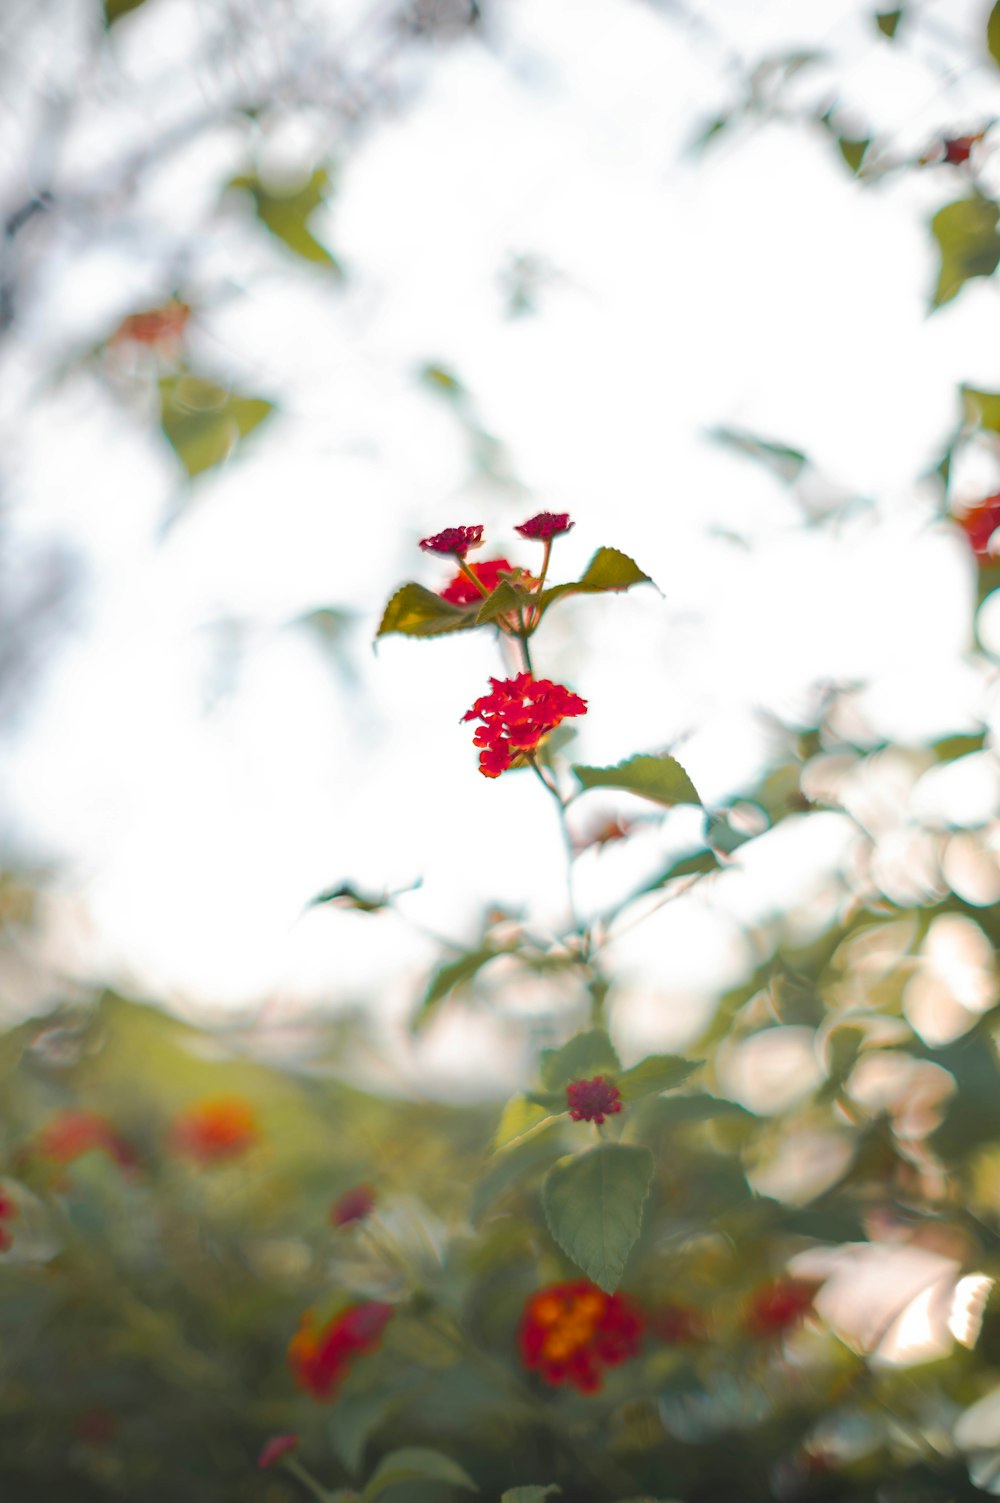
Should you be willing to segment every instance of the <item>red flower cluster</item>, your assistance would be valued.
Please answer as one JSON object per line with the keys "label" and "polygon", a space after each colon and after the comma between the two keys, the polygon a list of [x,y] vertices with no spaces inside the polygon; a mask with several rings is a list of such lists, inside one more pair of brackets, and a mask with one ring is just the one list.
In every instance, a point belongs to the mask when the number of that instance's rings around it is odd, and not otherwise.
{"label": "red flower cluster", "polygon": [[98,1113],[82,1110],[64,1110],[43,1127],[32,1142],[30,1151],[34,1155],[55,1165],[66,1165],[92,1151],[106,1152],[121,1168],[128,1169],[135,1167],[135,1155],[129,1144],[119,1135],[110,1121]]}
{"label": "red flower cluster", "polygon": [[470,549],[482,545],[483,524],[448,528],[437,534],[421,540],[419,545],[422,550],[443,554],[451,554],[463,559]]}
{"label": "red flower cluster", "polygon": [[[501,575],[521,573],[523,582],[530,588],[535,582],[502,557],[470,565],[470,571],[482,584],[486,591],[491,592],[497,588],[501,581]],[[478,603],[483,598],[482,594],[465,574],[459,572],[439,594],[442,599],[458,606],[466,606]]]}
{"label": "red flower cluster", "polygon": [[984,499],[958,516],[957,520],[966,533],[974,553],[979,558],[989,560],[992,556],[989,545],[992,535],[1000,526],[1000,493],[996,493]]}
{"label": "red flower cluster", "polygon": [[491,678],[492,692],[476,701],[462,720],[482,719],[483,723],[475,732],[474,742],[480,749],[480,772],[493,779],[512,766],[519,756],[534,751],[543,739],[566,718],[586,714],[587,702],[563,686],[523,673],[508,681]]}
{"label": "red flower cluster", "polygon": [[330,1215],[332,1223],[339,1227],[368,1217],[374,1209],[376,1202],[376,1196],[372,1186],[362,1184],[348,1190],[332,1205]]}
{"label": "red flower cluster", "polygon": [[374,1348],[393,1312],[393,1306],[378,1302],[370,1302],[346,1308],[322,1326],[311,1309],[303,1315],[299,1328],[288,1347],[288,1362],[298,1384],[319,1400],[329,1399],[345,1376],[352,1359]]}
{"label": "red flower cluster", "polygon": [[6,1223],[15,1220],[18,1214],[18,1207],[16,1203],[7,1193],[0,1189],[0,1252],[8,1250],[12,1243],[12,1235]]}
{"label": "red flower cluster", "polygon": [[177,1152],[202,1164],[213,1164],[239,1157],[259,1141],[260,1131],[255,1111],[252,1105],[241,1097],[217,1097],[195,1103],[180,1114],[175,1121],[171,1133],[172,1145]]}
{"label": "red flower cluster", "polygon": [[586,1394],[600,1390],[604,1368],[616,1367],[639,1354],[643,1333],[643,1320],[640,1312],[625,1296],[607,1294],[585,1279],[547,1287],[534,1295],[525,1306],[518,1336],[523,1365],[530,1371],[538,1372],[545,1382],[553,1386],[569,1384]]}
{"label": "red flower cluster", "polygon": [[574,525],[567,513],[557,514],[549,512],[541,512],[524,523],[515,527],[515,531],[525,538],[548,541],[553,537],[568,532]]}
{"label": "red flower cluster", "polygon": [[271,1467],[287,1453],[299,1445],[299,1435],[292,1433],[274,1435],[265,1444],[260,1453],[257,1463],[258,1469],[266,1469]]}
{"label": "red flower cluster", "polygon": [[566,1088],[566,1095],[572,1121],[586,1120],[602,1125],[607,1115],[621,1113],[622,1101],[619,1089],[602,1075],[591,1079],[572,1082]]}
{"label": "red flower cluster", "polygon": [[812,1308],[816,1285],[799,1279],[784,1277],[775,1280],[758,1290],[752,1299],[744,1324],[750,1333],[759,1337],[783,1333],[800,1323]]}

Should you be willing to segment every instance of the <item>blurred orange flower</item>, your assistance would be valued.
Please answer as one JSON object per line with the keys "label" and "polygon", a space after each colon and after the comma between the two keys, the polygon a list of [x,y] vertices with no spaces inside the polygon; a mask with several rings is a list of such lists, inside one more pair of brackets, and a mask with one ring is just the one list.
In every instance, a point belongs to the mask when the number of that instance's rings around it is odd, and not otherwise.
{"label": "blurred orange flower", "polygon": [[324,1323],[319,1322],[313,1309],[306,1311],[288,1348],[288,1363],[299,1385],[319,1400],[330,1399],[345,1376],[353,1358],[371,1350],[377,1345],[383,1330],[394,1310],[391,1305],[379,1302],[369,1302],[349,1307]]}
{"label": "blurred orange flower", "polygon": [[29,1150],[32,1155],[54,1164],[66,1165],[92,1151],[104,1151],[123,1168],[134,1168],[136,1160],[132,1148],[118,1133],[111,1122],[100,1114],[84,1110],[67,1109],[49,1121],[36,1135]]}
{"label": "blurred orange flower", "polygon": [[244,1098],[234,1096],[205,1099],[190,1106],[176,1118],[171,1131],[171,1143],[175,1150],[185,1156],[206,1165],[227,1161],[241,1156],[256,1145],[261,1136],[255,1108]]}
{"label": "blurred orange flower", "polygon": [[522,1317],[519,1339],[522,1360],[528,1371],[537,1371],[550,1386],[569,1384],[588,1394],[600,1390],[603,1369],[616,1366],[638,1355],[645,1325],[640,1311],[625,1296],[607,1294],[587,1279],[542,1288],[528,1301]]}

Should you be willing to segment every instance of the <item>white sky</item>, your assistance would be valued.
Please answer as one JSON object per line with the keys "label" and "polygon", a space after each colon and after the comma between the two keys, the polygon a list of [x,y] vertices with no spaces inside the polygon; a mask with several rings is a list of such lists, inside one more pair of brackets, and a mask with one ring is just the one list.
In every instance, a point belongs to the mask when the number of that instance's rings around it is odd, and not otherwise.
{"label": "white sky", "polygon": [[[906,740],[968,727],[989,708],[990,684],[965,660],[974,569],[960,536],[934,519],[935,498],[916,484],[956,423],[959,382],[998,389],[996,287],[979,281],[930,320],[925,314],[936,271],[926,218],[964,188],[952,169],[900,174],[862,191],[818,131],[775,125],[732,133],[696,162],[684,150],[695,129],[733,98],[714,41],[663,11],[628,0],[503,0],[490,51],[474,42],[409,58],[399,105],[345,159],[336,198],[314,224],[350,271],[345,289],[293,264],[230,210],[211,232],[200,274],[248,289],[198,314],[192,359],[284,409],[231,465],[199,484],[189,510],[161,541],[158,530],[178,483],[174,461],[150,423],[88,372],[42,387],[52,361],[107,335],[123,314],[167,294],[150,257],[111,235],[68,233],[35,273],[35,300],[18,330],[1,410],[7,431],[9,513],[20,540],[65,539],[86,559],[84,611],[39,685],[30,718],[0,746],[0,786],[18,844],[58,860],[60,912],[87,916],[74,962],[185,1007],[372,997],[393,1016],[406,1009],[435,950],[397,920],[301,909],[317,890],[346,879],[374,889],[424,881],[401,907],[434,930],[469,938],[483,903],[501,902],[557,924],[565,911],[562,852],[553,812],[529,775],[483,780],[462,715],[500,666],[488,636],[368,646],[386,596],[407,577],[438,588],[449,571],[414,545],[444,524],[485,522],[488,549],[531,565],[512,526],[539,509],[571,510],[577,527],[555,550],[554,577],[571,577],[602,543],[631,552],[660,588],[552,613],[535,646],[536,671],[570,683],[590,700],[573,757],[597,764],[673,744],[709,803],[749,784],[772,746],[763,709],[794,716],[823,678],[872,682],[865,707],[875,727]],[[840,0],[693,3],[744,60],[795,47],[830,49],[830,66],[802,73],[794,98],[840,97],[914,156],[942,129],[958,134],[996,110],[996,69],[967,66],[947,83],[935,72],[946,52],[928,27],[893,46],[878,37],[867,6]],[[621,944],[628,983],[619,1024],[625,1046],[674,1042],[697,1000],[739,973],[749,954],[739,926],[797,903],[813,873],[845,861],[846,828],[832,816],[806,844],[792,827],[763,842],[748,883],[674,904]],[[195,24],[181,0],[154,0],[123,23],[73,159],[114,160],[122,122],[153,130],[158,69]],[[806,450],[839,494],[867,499],[835,526],[806,530],[789,491],[705,439],[716,423],[746,428]],[[243,162],[232,131],[202,140],[146,184],[148,214],[169,234],[198,219]],[[501,439],[523,492],[475,479],[456,418],[415,380],[428,360],[458,372],[485,427]],[[358,613],[351,645],[357,684],[338,678],[294,617],[324,604]],[[426,1047],[443,1075],[486,1068],[496,1036],[454,1017]],[[532,255],[551,268],[534,318],[506,318],[501,278],[513,255]],[[579,896],[599,905],[629,884],[633,858],[611,851],[581,862]],[[980,36],[983,7],[951,0],[925,9],[955,33]],[[291,122],[268,147],[272,161],[299,160],[323,133]],[[641,868],[699,824],[687,810],[636,848]],[[998,486],[985,462],[958,478],[971,497]],[[224,640],[241,648],[232,684],[219,675]]]}

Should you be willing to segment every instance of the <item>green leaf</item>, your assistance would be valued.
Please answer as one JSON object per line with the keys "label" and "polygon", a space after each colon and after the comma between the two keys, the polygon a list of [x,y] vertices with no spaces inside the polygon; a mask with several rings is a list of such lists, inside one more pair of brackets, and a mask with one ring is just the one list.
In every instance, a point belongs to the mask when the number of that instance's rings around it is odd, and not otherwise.
{"label": "green leaf", "polygon": [[653,1112],[657,1127],[672,1127],[724,1118],[734,1118],[751,1123],[754,1115],[738,1103],[701,1092],[688,1095],[662,1097],[643,1110]]}
{"label": "green leaf", "polygon": [[707,875],[723,869],[714,851],[706,850],[673,861],[666,869],[640,890],[641,895],[657,890],[673,880],[687,877]]}
{"label": "green leaf", "polygon": [[965,423],[974,424],[991,431],[1000,433],[1000,393],[993,393],[963,385],[960,389],[963,406]]}
{"label": "green leaf", "polygon": [[298,257],[315,264],[320,264],[340,274],[340,267],[328,249],[314,237],[307,225],[310,216],[325,200],[330,179],[327,170],[319,167],[304,184],[284,192],[265,186],[256,175],[244,175],[233,178],[227,187],[244,191],[251,197],[257,217],[267,229]]}
{"label": "green leaf", "polygon": [[242,440],[269,417],[275,409],[272,403],[227,389],[189,373],[161,378],[160,389],[162,431],[191,479],[225,461]]}
{"label": "green leaf", "polygon": [[[551,1106],[536,1102],[526,1095],[516,1095],[505,1105],[492,1145],[494,1151],[504,1148],[509,1148],[521,1143],[553,1119],[554,1113]],[[554,1097],[555,1113],[565,1109],[565,1098]]]}
{"label": "green leaf", "polygon": [[510,581],[502,580],[500,584],[485,598],[475,614],[475,624],[487,624],[506,614],[530,603],[531,597],[529,591],[517,589]]}
{"label": "green leaf", "polygon": [[794,482],[808,463],[807,455],[786,445],[763,439],[752,433],[725,426],[718,426],[709,430],[707,436],[713,441],[761,464],[780,479],[788,483]]}
{"label": "green leaf", "polygon": [[548,1091],[559,1091],[572,1081],[591,1078],[597,1074],[618,1073],[621,1068],[620,1061],[606,1032],[596,1029],[578,1033],[558,1049],[542,1051],[540,1059],[540,1073],[543,1084]]}
{"label": "green leaf", "polygon": [[377,896],[363,893],[349,884],[342,884],[322,891],[310,900],[307,907],[331,904],[365,913],[374,913],[384,910],[388,905],[388,895],[384,894]]}
{"label": "green leaf", "polygon": [[477,608],[455,606],[418,583],[411,582],[404,585],[393,595],[387,604],[375,638],[394,633],[420,638],[476,628],[477,624]]}
{"label": "green leaf", "polygon": [[365,1503],[371,1503],[389,1488],[404,1482],[434,1481],[479,1492],[478,1487],[465,1470],[449,1457],[430,1448],[410,1447],[397,1450],[382,1458],[361,1494]]}
{"label": "green leaf", "polygon": [[556,1484],[548,1485],[525,1485],[506,1490],[501,1494],[501,1503],[544,1503],[545,1499],[552,1495],[561,1493],[561,1488]]}
{"label": "green leaf", "polygon": [[555,600],[569,594],[616,592],[626,590],[637,584],[653,582],[629,556],[615,548],[601,547],[596,552],[579,580],[552,586],[544,590],[538,598],[539,611],[542,615]]}
{"label": "green leaf", "polygon": [[123,16],[138,8],[143,4],[145,0],[104,0],[104,25],[107,30]]}
{"label": "green leaf", "polygon": [[442,1001],[452,993],[468,985],[476,976],[483,966],[498,955],[509,952],[486,946],[478,950],[466,953],[436,970],[433,975],[410,1026],[415,1032],[426,1026]]}
{"label": "green leaf", "polygon": [[331,1412],[327,1427],[327,1433],[334,1453],[352,1475],[356,1475],[361,1467],[367,1442],[387,1416],[396,1402],[396,1396],[380,1391],[369,1393],[340,1395]]}
{"label": "green leaf", "polygon": [[939,762],[950,762],[970,754],[983,751],[985,743],[985,731],[963,734],[959,733],[934,742],[931,749]]}
{"label": "green leaf", "polygon": [[616,1083],[624,1100],[628,1102],[636,1101],[647,1095],[658,1094],[679,1085],[700,1067],[701,1061],[691,1061],[678,1056],[666,1054],[649,1056],[616,1077]]}
{"label": "green leaf", "polygon": [[903,15],[903,8],[877,13],[874,17],[875,23],[879,31],[885,36],[890,39],[894,38],[901,19]]}
{"label": "green leaf", "polygon": [[856,175],[859,171],[864,157],[871,144],[871,138],[851,138],[843,136],[838,136],[837,141],[840,152],[845,162]]}
{"label": "green leaf", "polygon": [[995,62],[1000,66],[1000,0],[994,5],[987,22],[987,32],[986,36],[988,52]]}
{"label": "green leaf", "polygon": [[559,1246],[605,1292],[612,1293],[621,1280],[628,1254],[640,1235],[643,1211],[653,1172],[653,1158],[648,1149],[639,1146],[607,1143],[559,1162],[550,1170],[543,1187],[543,1203],[550,1232]]}
{"label": "green leaf", "polygon": [[979,194],[946,205],[931,220],[931,230],[938,243],[941,262],[939,276],[932,300],[932,307],[939,307],[954,298],[970,278],[990,276],[1000,262],[1000,235],[997,231],[1000,208],[994,201]]}
{"label": "green leaf", "polygon": [[680,764],[670,755],[638,755],[612,767],[601,768],[576,765],[572,770],[584,789],[599,788],[610,788],[628,791],[668,807],[678,804],[701,804],[700,799],[688,775]]}

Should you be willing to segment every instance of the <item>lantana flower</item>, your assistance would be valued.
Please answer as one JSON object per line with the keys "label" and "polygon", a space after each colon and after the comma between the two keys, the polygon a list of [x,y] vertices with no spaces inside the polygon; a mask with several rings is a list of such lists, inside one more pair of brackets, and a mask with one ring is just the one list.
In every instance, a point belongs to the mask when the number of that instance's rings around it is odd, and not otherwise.
{"label": "lantana flower", "polygon": [[237,1158],[256,1145],[260,1138],[258,1119],[253,1105],[238,1095],[205,1099],[190,1106],[175,1119],[171,1133],[171,1143],[178,1152],[204,1165],[209,1165]]}
{"label": "lantana flower", "polygon": [[530,1298],[524,1309],[519,1332],[519,1346],[523,1365],[552,1386],[570,1385],[585,1393],[596,1393],[602,1385],[603,1369],[615,1367],[639,1355],[645,1325],[640,1310],[622,1294],[609,1295],[586,1279],[581,1280],[548,1286]]}
{"label": "lantana flower", "polygon": [[272,1436],[264,1445],[258,1458],[257,1465],[259,1469],[268,1469],[290,1451],[299,1445],[299,1436],[293,1432]]}
{"label": "lantana flower", "polygon": [[744,1324],[749,1333],[759,1337],[782,1334],[800,1323],[812,1309],[817,1284],[786,1276],[776,1279],[759,1289],[752,1297]]}
{"label": "lantana flower", "polygon": [[420,540],[419,546],[422,550],[443,554],[448,554],[463,558],[470,549],[480,546],[482,542],[483,524],[446,528],[439,533]]}
{"label": "lantana flower", "polygon": [[981,559],[988,560],[993,557],[989,546],[992,535],[1000,526],[1000,492],[985,498],[959,515],[957,520],[965,532],[975,555]]}
{"label": "lantana flower", "polygon": [[[535,585],[536,581],[503,558],[474,563],[468,566],[470,571],[489,594],[501,583],[501,575],[516,575],[522,585],[530,589]],[[482,593],[465,573],[458,572],[443,590],[439,592],[441,598],[458,606],[467,606],[479,603],[484,598]]]}
{"label": "lantana flower", "polygon": [[566,1097],[572,1121],[592,1121],[599,1125],[603,1124],[607,1115],[620,1113],[622,1109],[622,1099],[618,1088],[604,1076],[597,1076],[590,1079],[573,1082],[566,1086]]}
{"label": "lantana flower", "polygon": [[325,1323],[321,1323],[313,1310],[306,1311],[288,1348],[288,1362],[298,1384],[318,1400],[330,1400],[348,1371],[352,1360],[376,1347],[383,1331],[394,1310],[391,1305],[379,1302],[368,1302],[347,1308]]}
{"label": "lantana flower", "polygon": [[135,1166],[135,1153],[108,1119],[100,1114],[86,1110],[68,1109],[54,1116],[35,1136],[28,1149],[33,1156],[56,1165],[66,1165],[93,1151],[103,1151],[122,1168],[129,1169]]}
{"label": "lantana flower", "polygon": [[567,513],[542,512],[529,519],[524,523],[516,526],[515,531],[525,538],[548,541],[555,536],[563,534],[574,526]]}
{"label": "lantana flower", "polygon": [[374,1209],[376,1202],[376,1195],[372,1187],[366,1184],[361,1184],[348,1190],[335,1201],[330,1212],[330,1217],[333,1224],[339,1227],[357,1221],[366,1219]]}
{"label": "lantana flower", "polygon": [[544,738],[566,718],[586,714],[587,702],[565,687],[544,679],[536,679],[528,672],[507,680],[491,678],[492,692],[478,699],[464,717],[464,721],[479,719],[484,723],[475,730],[474,742],[480,749],[480,772],[493,779],[512,766],[519,756],[533,752]]}

